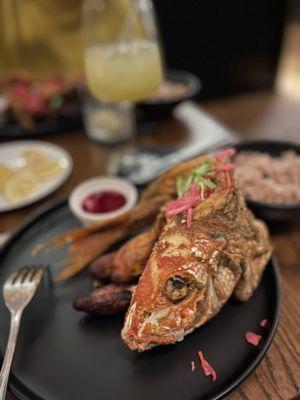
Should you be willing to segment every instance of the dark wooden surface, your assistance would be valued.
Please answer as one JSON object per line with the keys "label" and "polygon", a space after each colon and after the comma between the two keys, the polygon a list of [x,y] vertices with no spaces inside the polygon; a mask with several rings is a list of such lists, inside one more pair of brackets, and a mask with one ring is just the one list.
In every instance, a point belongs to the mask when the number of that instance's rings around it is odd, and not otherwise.
{"label": "dark wooden surface", "polygon": [[[300,295],[299,291],[300,283],[300,227],[295,225],[282,225],[270,228],[275,251],[280,263],[282,278],[283,300],[280,324],[275,339],[263,361],[257,369],[235,393],[229,396],[229,400],[258,400],[262,399],[281,400],[293,399],[300,391],[300,336]],[[272,92],[273,93],[258,93],[206,103],[201,105],[214,116],[240,134],[244,138],[261,138],[293,140],[300,143],[300,103],[294,100]],[[112,149],[87,139],[83,132],[71,132],[47,137],[46,140],[60,145],[70,152],[74,161],[74,168],[70,179],[55,193],[46,199],[36,204],[21,210],[4,214],[0,218],[0,230],[4,231],[16,229],[32,211],[45,202],[52,199],[67,196],[75,185],[86,178],[105,173],[105,166]],[[186,135],[185,127],[174,121],[169,121],[162,124],[153,134],[140,137],[139,142],[146,144],[156,143],[167,144],[172,143],[180,145],[185,139]],[[13,400],[12,396],[8,394],[8,399]]]}

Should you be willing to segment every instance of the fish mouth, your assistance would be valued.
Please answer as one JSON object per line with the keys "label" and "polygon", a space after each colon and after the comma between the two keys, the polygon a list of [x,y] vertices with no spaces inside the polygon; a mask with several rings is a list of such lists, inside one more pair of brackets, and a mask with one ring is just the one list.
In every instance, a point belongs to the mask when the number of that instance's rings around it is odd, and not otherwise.
{"label": "fish mouth", "polygon": [[122,337],[126,344],[133,350],[142,351],[147,350],[159,345],[170,344],[177,342],[182,341],[187,332],[191,330],[195,315],[194,307],[183,306],[178,309],[178,306],[173,305],[173,307],[167,306],[154,310],[139,309],[138,305],[134,302],[129,311],[122,332]]}
{"label": "fish mouth", "polygon": [[[142,320],[136,317],[139,322],[137,325],[135,317],[131,322],[134,323],[124,327],[122,331],[122,338],[131,349],[139,351],[143,351],[149,349],[158,345],[175,343],[175,342],[183,340],[185,330],[182,324],[173,325],[175,320],[175,316],[171,316],[172,324],[170,319],[166,320],[165,318],[169,312],[169,308],[163,308],[154,312],[144,313]],[[170,315],[167,316],[170,318]]]}
{"label": "fish mouth", "polygon": [[151,349],[159,345],[166,345],[175,343],[183,340],[184,336],[184,329],[180,329],[180,330],[167,333],[163,334],[151,334],[151,333],[143,335],[138,335],[134,332],[122,332],[122,337],[130,349],[140,352]]}

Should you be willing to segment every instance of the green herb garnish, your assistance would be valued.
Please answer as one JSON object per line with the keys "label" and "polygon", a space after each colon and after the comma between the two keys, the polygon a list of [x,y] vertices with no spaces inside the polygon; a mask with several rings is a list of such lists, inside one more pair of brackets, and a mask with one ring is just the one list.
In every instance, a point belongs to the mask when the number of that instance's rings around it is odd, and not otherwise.
{"label": "green herb garnish", "polygon": [[211,169],[211,162],[208,160],[207,160],[199,166],[195,168],[191,171],[192,174],[196,176],[202,176],[208,173]]}
{"label": "green herb garnish", "polygon": [[186,183],[184,178],[182,176],[178,176],[176,180],[176,192],[177,190],[178,197],[182,197],[183,193],[184,195],[185,187]]}
{"label": "green herb garnish", "polygon": [[199,166],[190,171],[192,172],[186,180],[183,176],[178,176],[176,180],[176,187],[177,193],[179,198],[183,196],[184,194],[188,192],[192,184],[196,184],[200,190],[202,199],[204,199],[204,194],[207,187],[213,190],[216,188],[216,184],[210,179],[204,176],[211,172],[212,167],[210,162],[211,161],[207,160]]}

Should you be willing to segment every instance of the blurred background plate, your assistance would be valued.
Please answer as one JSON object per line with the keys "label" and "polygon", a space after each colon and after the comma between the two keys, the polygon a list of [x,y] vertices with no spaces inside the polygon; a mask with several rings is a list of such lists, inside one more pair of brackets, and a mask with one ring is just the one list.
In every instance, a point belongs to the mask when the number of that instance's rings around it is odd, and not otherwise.
{"label": "blurred background plate", "polygon": [[61,147],[47,142],[41,141],[25,140],[27,141],[17,141],[0,144],[0,156],[1,164],[16,170],[19,166],[17,161],[20,160],[22,153],[25,149],[32,149],[39,150],[45,153],[49,158],[58,160],[60,161],[61,169],[60,173],[46,180],[43,180],[37,189],[31,196],[17,203],[10,203],[6,201],[4,197],[0,195],[0,212],[15,210],[33,203],[47,196],[56,190],[64,183],[71,173],[73,164],[72,159],[69,153]]}
{"label": "blurred background plate", "polygon": [[148,101],[144,101],[137,104],[137,109],[138,117],[146,121],[157,121],[170,118],[175,107],[183,101],[195,99],[201,89],[201,83],[197,76],[186,71],[168,70],[170,71],[166,71],[164,86],[165,85],[163,92],[159,89],[156,93],[156,96],[152,96]]}
{"label": "blurred background plate", "polygon": [[82,120],[80,115],[76,117],[68,118],[61,118],[44,122],[40,122],[36,123],[33,129],[29,131],[24,129],[21,125],[17,124],[7,124],[0,127],[0,140],[3,139],[9,140],[16,139],[23,139],[41,137],[45,135],[68,131],[71,130],[82,127]]}
{"label": "blurred background plate", "polygon": [[[300,221],[300,204],[273,204],[254,200],[247,198],[246,200],[248,205],[257,217],[261,218],[267,221],[281,222],[286,221]],[[251,140],[234,144],[234,146],[238,152],[243,151],[252,151],[266,153],[274,157],[280,156],[283,152],[292,150],[300,156],[300,147],[298,144],[290,142],[269,140],[261,140],[249,141]]]}
{"label": "blurred background plate", "polygon": [[[46,281],[24,313],[10,381],[10,388],[17,398],[24,400],[79,400],[100,398],[104,400],[167,400],[214,400],[223,398],[236,388],[257,366],[265,354],[273,339],[279,318],[280,288],[277,265],[274,259],[269,262],[259,286],[250,300],[246,302],[238,302],[233,297],[213,320],[186,337],[184,341],[175,345],[161,346],[141,354],[129,350],[123,342],[120,336],[124,316],[120,315],[96,318],[86,317],[72,308],[72,301],[79,295],[90,291],[91,282],[89,276],[84,272],[69,281],[53,285]],[[66,201],[57,203],[36,216],[28,222],[9,240],[0,253],[0,286],[11,271],[22,266],[38,263],[47,264],[50,270],[66,255],[63,248],[54,250],[46,255],[41,253],[33,258],[30,253],[33,247],[80,225],[71,214]],[[6,345],[9,325],[9,314],[1,300],[0,305],[0,346],[2,355]],[[205,356],[215,369],[218,375],[216,382],[204,376],[197,359],[197,350],[202,350]],[[253,347],[245,341],[245,334],[249,330],[264,336],[260,347]],[[271,327],[265,330],[258,324],[266,317]],[[191,371],[191,360],[196,362],[196,372]]]}

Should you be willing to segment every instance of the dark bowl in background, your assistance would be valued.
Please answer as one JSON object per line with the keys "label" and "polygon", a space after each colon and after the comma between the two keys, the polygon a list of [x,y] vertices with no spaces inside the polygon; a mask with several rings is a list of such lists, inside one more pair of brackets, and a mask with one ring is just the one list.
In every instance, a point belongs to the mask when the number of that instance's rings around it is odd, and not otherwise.
{"label": "dark bowl in background", "polygon": [[[246,198],[247,204],[257,217],[267,221],[281,222],[288,221],[300,221],[300,204],[296,204],[294,205],[265,203]],[[243,151],[257,151],[267,153],[274,157],[278,157],[284,151],[289,150],[293,150],[300,155],[300,146],[294,143],[281,141],[257,140],[259,141],[247,141],[235,144],[234,146],[238,152]]]}
{"label": "dark bowl in background", "polygon": [[143,121],[156,121],[166,119],[170,117],[175,107],[180,103],[186,100],[191,100],[195,98],[198,94],[201,88],[201,82],[196,76],[189,72],[185,71],[174,70],[166,71],[165,80],[177,83],[183,83],[187,86],[187,90],[185,95],[181,97],[177,97],[173,99],[164,100],[158,101],[144,101],[137,104],[137,113],[139,118]]}

